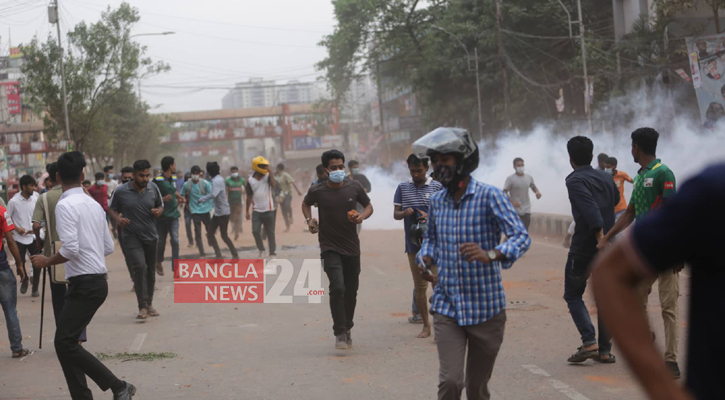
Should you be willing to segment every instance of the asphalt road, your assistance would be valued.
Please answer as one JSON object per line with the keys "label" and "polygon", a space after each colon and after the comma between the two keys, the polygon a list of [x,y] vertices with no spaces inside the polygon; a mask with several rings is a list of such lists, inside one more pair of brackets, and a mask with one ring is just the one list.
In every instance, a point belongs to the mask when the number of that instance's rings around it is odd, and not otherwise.
{"label": "asphalt road", "polygon": [[[118,376],[138,386],[138,399],[294,399],[303,400],[336,399],[435,399],[437,394],[438,362],[434,338],[416,339],[422,325],[408,324],[413,283],[403,249],[403,230],[377,231],[362,230],[361,237],[363,257],[353,350],[335,350],[329,304],[220,304],[174,304],[172,274],[157,278],[156,305],[162,316],[140,323],[136,321],[136,302],[120,250],[109,257],[109,296],[88,328],[87,350],[97,353],[174,353],[176,358],[147,361],[111,360],[105,362]],[[490,384],[495,399],[570,399],[574,400],[645,399],[622,359],[610,366],[589,362],[582,365],[568,365],[566,359],[581,343],[563,299],[563,269],[567,252],[559,243],[537,238],[526,256],[503,274],[509,306],[505,337]],[[43,349],[38,351],[40,301],[20,294],[18,304],[25,346],[36,351],[24,360],[11,360],[4,319],[0,323],[0,399],[66,399],[70,397],[52,345],[54,328],[50,300],[46,298]],[[298,222],[293,233],[278,233],[278,243],[297,247],[281,251],[278,257],[311,258],[318,257],[317,237],[303,232]],[[655,286],[650,301],[650,317],[659,342],[664,336]],[[684,322],[689,286],[686,276],[682,278],[681,310]],[[247,232],[236,244],[245,248],[252,245],[251,235]],[[111,392],[103,393],[89,381],[96,398],[112,398]],[[597,314],[590,293],[586,293],[591,315]],[[182,254],[192,254],[182,233]],[[680,359],[684,359],[685,335],[683,322]],[[246,251],[240,257],[256,258],[256,251]]]}

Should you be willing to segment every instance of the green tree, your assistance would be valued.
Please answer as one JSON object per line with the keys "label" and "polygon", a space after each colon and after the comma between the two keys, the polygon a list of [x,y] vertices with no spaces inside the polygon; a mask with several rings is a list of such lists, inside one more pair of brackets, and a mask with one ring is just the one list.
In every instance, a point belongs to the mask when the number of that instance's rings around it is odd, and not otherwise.
{"label": "green tree", "polygon": [[[123,2],[117,9],[108,8],[102,15],[100,21],[91,24],[79,23],[68,34],[64,61],[66,76],[70,137],[75,148],[86,153],[88,157],[107,160],[114,152],[114,147],[125,146],[127,139],[119,133],[129,131],[113,124],[125,124],[129,121],[128,113],[138,113],[135,118],[146,120],[147,109],[131,92],[131,86],[140,76],[168,71],[168,66],[161,62],[155,62],[145,56],[146,48],[130,40],[130,30],[140,19],[138,10]],[[53,141],[65,139],[60,72],[60,51],[56,39],[50,35],[44,43],[35,38],[29,45],[23,47],[26,62],[22,67],[22,85],[26,102],[36,113],[44,117],[45,131]],[[115,103],[119,97],[123,97],[122,101]],[[144,134],[146,140],[151,138]]]}

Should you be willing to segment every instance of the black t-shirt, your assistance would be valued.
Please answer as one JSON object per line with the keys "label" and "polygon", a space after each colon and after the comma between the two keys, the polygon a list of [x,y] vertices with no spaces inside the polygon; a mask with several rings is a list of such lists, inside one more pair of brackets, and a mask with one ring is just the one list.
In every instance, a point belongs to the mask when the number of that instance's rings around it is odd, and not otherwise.
{"label": "black t-shirt", "polygon": [[725,276],[725,261],[719,248],[725,243],[725,213],[722,209],[725,196],[725,164],[720,164],[709,168],[682,185],[678,193],[667,201],[661,209],[637,222],[632,233],[632,243],[649,265],[658,272],[665,271],[683,262],[688,263],[691,267],[690,301],[687,376],[687,387],[698,400],[721,399],[725,390],[725,364],[721,363],[725,355],[725,347],[718,344],[725,329],[725,298],[721,291]]}
{"label": "black t-shirt", "polygon": [[356,208],[357,202],[366,207],[371,201],[360,183],[352,180],[345,179],[341,188],[332,188],[328,186],[326,181],[310,188],[304,199],[305,203],[309,205],[317,204],[319,211],[319,240],[321,252],[333,251],[342,255],[355,256],[360,256],[359,240],[355,224],[348,220],[347,212]]}
{"label": "black t-shirt", "polygon": [[367,177],[363,174],[352,174],[352,179],[360,183],[366,191],[366,192],[370,192],[371,190],[371,184]]}
{"label": "black t-shirt", "polygon": [[115,190],[111,200],[110,208],[116,212],[122,214],[122,217],[130,220],[130,224],[122,229],[122,233],[124,237],[129,234],[134,235],[140,240],[146,242],[157,240],[156,218],[151,211],[153,208],[157,208],[163,206],[162,196],[156,184],[150,181],[146,188],[140,193],[132,187],[133,182],[129,182],[121,185]]}

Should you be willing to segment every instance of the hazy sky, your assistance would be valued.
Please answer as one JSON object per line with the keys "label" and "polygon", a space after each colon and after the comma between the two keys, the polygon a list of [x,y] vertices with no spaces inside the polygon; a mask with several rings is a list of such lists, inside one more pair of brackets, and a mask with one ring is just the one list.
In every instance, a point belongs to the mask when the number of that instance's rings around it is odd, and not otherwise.
{"label": "hazy sky", "polygon": [[[141,82],[143,99],[156,108],[153,112],[164,112],[219,109],[226,89],[200,90],[201,87],[229,88],[236,82],[245,81],[252,77],[274,79],[281,83],[291,80],[311,81],[320,75],[314,68],[314,64],[324,58],[326,51],[317,45],[322,36],[332,31],[334,24],[332,0],[127,0],[140,11],[141,20],[133,29],[132,34],[174,31],[175,35],[132,38],[148,47],[148,56],[155,60],[163,60],[171,66],[171,71],[165,74],[146,78]],[[0,51],[6,56],[8,49],[8,29],[10,29],[12,46],[29,42],[34,35],[45,38],[50,30],[55,38],[56,27],[47,23],[47,0],[0,0]],[[61,27],[64,33],[81,21],[96,22],[106,6],[117,7],[121,0],[61,0]],[[191,88],[168,88],[180,86]]]}

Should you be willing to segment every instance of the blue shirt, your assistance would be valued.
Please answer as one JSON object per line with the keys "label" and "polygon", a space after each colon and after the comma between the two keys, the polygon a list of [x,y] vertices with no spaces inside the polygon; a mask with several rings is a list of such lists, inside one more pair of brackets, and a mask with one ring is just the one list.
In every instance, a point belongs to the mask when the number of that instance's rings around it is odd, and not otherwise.
{"label": "blue shirt", "polygon": [[[201,180],[195,183],[191,179],[182,186],[181,196],[185,196],[189,195],[189,200],[188,204],[192,214],[203,214],[211,212],[213,205],[211,202],[205,202],[199,203],[199,200],[205,195],[211,193],[211,184],[205,180]],[[203,185],[204,193],[200,189]]]}
{"label": "blue shirt", "polygon": [[725,347],[713,344],[719,341],[725,328],[725,298],[722,294],[722,285],[725,280],[725,264],[721,248],[725,240],[725,215],[722,211],[722,201],[725,196],[725,164],[721,163],[710,167],[683,184],[677,193],[666,201],[663,206],[650,215],[638,219],[623,244],[623,248],[630,263],[636,260],[638,269],[651,273],[665,272],[684,262],[690,266],[690,295],[686,385],[695,398],[703,400],[720,399],[725,391],[725,365],[719,361],[725,357]]}
{"label": "blue shirt", "polygon": [[[438,283],[434,290],[431,311],[456,319],[459,325],[463,326],[480,324],[492,318],[505,308],[506,302],[501,276],[501,269],[507,269],[528,250],[531,242],[529,235],[507,196],[499,189],[471,178],[465,193],[457,203],[445,188],[431,196],[428,226],[421,249],[418,254],[418,263],[422,262],[422,256],[430,256],[438,267]],[[459,247],[466,242],[477,243],[484,251],[497,250],[506,256],[506,260],[484,264],[478,261],[468,262],[459,254]],[[506,235],[507,240],[501,244],[501,234]]]}
{"label": "blue shirt", "polygon": [[226,183],[224,178],[218,173],[212,180],[212,190],[200,198],[201,203],[208,202],[213,199],[214,216],[223,216],[230,215],[230,208],[226,194]]}
{"label": "blue shirt", "polygon": [[[401,206],[403,211],[409,208],[427,213],[430,202],[430,197],[436,192],[442,189],[442,185],[438,182],[429,177],[421,187],[416,186],[411,180],[399,184],[394,195],[394,206]],[[417,212],[412,216],[404,217],[405,243],[405,253],[416,253],[421,249],[418,245],[411,242],[409,237],[410,229],[413,224],[421,214]]]}

